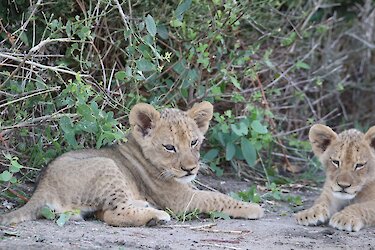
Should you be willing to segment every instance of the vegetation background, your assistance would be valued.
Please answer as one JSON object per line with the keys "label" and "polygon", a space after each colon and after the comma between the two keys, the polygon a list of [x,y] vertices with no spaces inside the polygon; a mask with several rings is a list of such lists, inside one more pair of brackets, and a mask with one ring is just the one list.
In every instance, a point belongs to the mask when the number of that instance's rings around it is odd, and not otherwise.
{"label": "vegetation background", "polygon": [[26,196],[19,187],[19,183],[34,182],[38,171],[54,158],[66,151],[86,147],[101,147],[123,138],[128,126],[128,112],[136,102],[147,102],[159,107],[176,107],[187,109],[197,102],[205,100],[214,103],[215,115],[202,155],[203,160],[216,175],[231,174],[267,184],[272,188],[279,184],[301,181],[319,181],[320,165],[313,159],[307,137],[309,127],[314,123],[326,123],[339,131],[353,127],[364,130],[375,123],[375,56],[375,0],[354,1],[346,0],[193,0],[171,1],[149,0],[0,0],[0,131],[0,180],[2,197],[23,200]]}

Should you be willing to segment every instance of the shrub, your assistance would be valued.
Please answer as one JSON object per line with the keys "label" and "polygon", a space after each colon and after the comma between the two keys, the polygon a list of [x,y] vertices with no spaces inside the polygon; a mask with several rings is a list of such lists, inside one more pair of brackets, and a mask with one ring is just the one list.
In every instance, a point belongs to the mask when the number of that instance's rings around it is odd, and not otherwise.
{"label": "shrub", "polygon": [[[137,102],[148,102],[156,106],[175,106],[187,108],[197,101],[208,100],[215,105],[215,115],[203,158],[218,176],[224,171],[232,171],[256,180],[273,180],[279,177],[278,171],[295,171],[309,162],[309,146],[305,142],[307,130],[312,123],[319,122],[347,126],[367,126],[374,122],[372,101],[374,97],[373,43],[373,1],[367,0],[356,3],[349,1],[247,1],[227,1],[221,0],[207,1],[185,0],[179,2],[146,0],[133,3],[106,0],[58,1],[47,4],[36,1],[30,7],[30,1],[18,0],[0,2],[1,35],[0,102],[0,147],[6,156],[0,158],[2,177],[13,165],[16,158],[24,167],[19,169],[20,181],[33,176],[34,171],[67,150],[84,147],[100,147],[121,138],[128,125],[127,116],[130,108]],[[3,178],[3,186],[8,187],[9,178]]]}

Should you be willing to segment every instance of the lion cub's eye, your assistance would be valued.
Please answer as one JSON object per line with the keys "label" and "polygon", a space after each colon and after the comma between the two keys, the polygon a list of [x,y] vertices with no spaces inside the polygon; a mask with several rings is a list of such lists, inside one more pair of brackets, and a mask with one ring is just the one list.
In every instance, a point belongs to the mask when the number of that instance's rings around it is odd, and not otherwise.
{"label": "lion cub's eye", "polygon": [[332,162],[331,160],[332,164],[338,168],[340,163],[338,160],[332,160]]}
{"label": "lion cub's eye", "polygon": [[367,164],[365,163],[358,163],[356,164],[355,165],[355,170],[359,170],[363,168],[365,168],[363,167]]}
{"label": "lion cub's eye", "polygon": [[169,152],[176,152],[176,148],[172,145],[169,144],[165,145],[163,143],[163,147]]}
{"label": "lion cub's eye", "polygon": [[195,147],[198,143],[198,139],[194,140],[191,142],[191,147]]}

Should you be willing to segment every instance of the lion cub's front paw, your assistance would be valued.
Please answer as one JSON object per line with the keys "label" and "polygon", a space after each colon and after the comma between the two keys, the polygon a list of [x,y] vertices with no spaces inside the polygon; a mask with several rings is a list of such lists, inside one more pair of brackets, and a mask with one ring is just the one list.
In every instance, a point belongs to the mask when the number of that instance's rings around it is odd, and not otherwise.
{"label": "lion cub's front paw", "polygon": [[349,231],[353,231],[357,232],[358,231],[365,226],[361,218],[357,216],[353,215],[343,212],[339,212],[335,214],[334,214],[330,220],[329,225],[337,229],[342,230]]}
{"label": "lion cub's front paw", "polygon": [[264,216],[264,209],[257,204],[248,204],[245,208],[245,212],[244,217],[247,219],[258,219]]}
{"label": "lion cub's front paw", "polygon": [[166,212],[161,210],[157,210],[155,216],[149,221],[148,221],[146,225],[148,226],[152,226],[161,225],[165,224],[171,220],[170,215]]}
{"label": "lion cub's front paw", "polygon": [[328,207],[324,205],[315,205],[309,209],[303,210],[305,211],[298,212],[295,216],[296,219],[298,224],[307,226],[310,225],[316,225],[327,222],[328,220],[330,215]]}

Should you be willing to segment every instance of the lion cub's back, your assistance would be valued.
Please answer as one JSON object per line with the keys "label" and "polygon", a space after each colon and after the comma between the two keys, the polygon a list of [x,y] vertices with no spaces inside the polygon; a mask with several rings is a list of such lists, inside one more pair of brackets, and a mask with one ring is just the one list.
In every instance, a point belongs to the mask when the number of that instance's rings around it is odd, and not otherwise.
{"label": "lion cub's back", "polygon": [[103,189],[109,189],[112,183],[125,181],[122,173],[117,166],[108,153],[101,150],[80,150],[66,153],[57,158],[49,164],[44,173],[40,176],[40,180],[36,190],[50,197],[46,200],[56,200],[52,197],[57,197],[58,202],[79,204],[85,201],[90,201],[95,196],[101,196],[105,194],[101,194]]}

